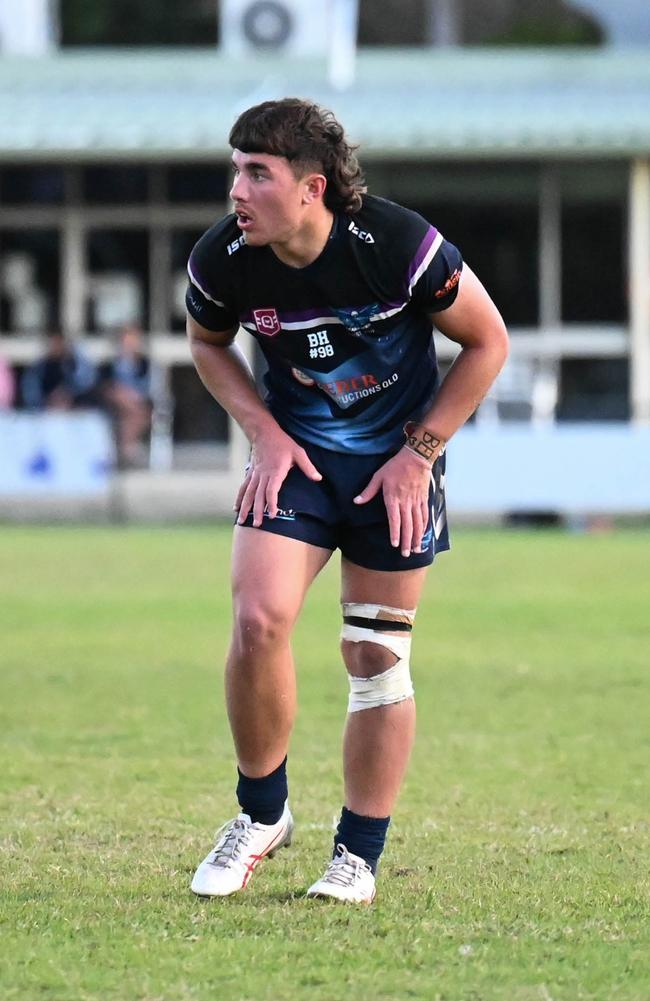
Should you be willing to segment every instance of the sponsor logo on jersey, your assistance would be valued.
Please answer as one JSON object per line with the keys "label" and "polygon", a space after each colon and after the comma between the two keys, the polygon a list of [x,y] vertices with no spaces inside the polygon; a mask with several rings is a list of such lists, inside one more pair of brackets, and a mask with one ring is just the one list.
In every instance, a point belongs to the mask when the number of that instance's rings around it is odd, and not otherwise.
{"label": "sponsor logo on jersey", "polygon": [[442,288],[435,292],[435,298],[442,298],[454,289],[458,285],[461,275],[461,271],[456,268],[449,278],[445,282]]}
{"label": "sponsor logo on jersey", "polygon": [[244,233],[238,239],[230,243],[227,247],[227,251],[230,256],[242,247],[246,242]]}
{"label": "sponsor logo on jersey", "polygon": [[363,374],[354,376],[348,379],[343,379],[330,382],[318,382],[319,387],[323,389],[330,395],[336,398],[340,397],[346,394],[353,393],[370,388],[374,390],[378,385],[378,381],[373,374]]}
{"label": "sponsor logo on jersey", "polygon": [[347,229],[352,232],[355,236],[363,242],[370,244],[375,243],[374,238],[370,232],[360,229],[352,220]]}
{"label": "sponsor logo on jersey", "polygon": [[265,308],[253,310],[253,316],[257,331],[261,334],[268,336],[274,336],[280,332],[281,328],[280,322],[275,308]]}
{"label": "sponsor logo on jersey", "polygon": [[302,385],[313,386],[327,394],[341,409],[346,409],[362,400],[370,398],[390,388],[398,381],[399,375],[395,372],[387,378],[380,381],[375,375],[370,373],[355,375],[348,378],[329,381],[314,378],[306,372],[296,368],[292,368],[292,374]]}
{"label": "sponsor logo on jersey", "polygon": [[346,409],[362,400],[369,398],[390,388],[396,383],[399,377],[398,373],[394,372],[391,376],[380,381],[372,374],[357,375],[349,378],[330,382],[317,382],[318,387],[329,395],[341,409]]}
{"label": "sponsor logo on jersey", "polygon": [[315,380],[311,377],[299,369],[294,367],[291,371],[295,379],[305,386],[312,386],[315,384]]}

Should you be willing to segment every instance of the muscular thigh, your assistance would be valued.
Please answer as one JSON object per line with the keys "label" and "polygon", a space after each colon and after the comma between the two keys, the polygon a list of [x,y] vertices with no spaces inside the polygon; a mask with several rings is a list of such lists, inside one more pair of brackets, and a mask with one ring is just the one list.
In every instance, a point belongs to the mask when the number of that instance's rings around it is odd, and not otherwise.
{"label": "muscular thigh", "polygon": [[427,567],[401,571],[378,571],[365,568],[343,559],[341,566],[341,601],[346,602],[371,603],[394,607],[416,609],[426,577]]}
{"label": "muscular thigh", "polygon": [[238,526],[234,529],[231,572],[234,611],[237,615],[250,608],[262,609],[268,615],[276,615],[286,621],[293,622],[300,611],[306,592],[313,580],[329,559],[331,551],[308,544],[301,541],[243,526]]}

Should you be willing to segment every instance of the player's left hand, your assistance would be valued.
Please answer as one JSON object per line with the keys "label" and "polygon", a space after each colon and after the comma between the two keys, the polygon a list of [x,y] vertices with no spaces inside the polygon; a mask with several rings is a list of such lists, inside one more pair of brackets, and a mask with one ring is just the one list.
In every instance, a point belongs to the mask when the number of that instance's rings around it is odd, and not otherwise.
{"label": "player's left hand", "polygon": [[382,489],[388,519],[391,545],[400,548],[402,556],[407,557],[413,552],[421,552],[422,538],[427,526],[430,514],[428,501],[431,478],[431,464],[408,449],[404,448],[377,470],[366,487],[353,501],[357,504],[367,503]]}

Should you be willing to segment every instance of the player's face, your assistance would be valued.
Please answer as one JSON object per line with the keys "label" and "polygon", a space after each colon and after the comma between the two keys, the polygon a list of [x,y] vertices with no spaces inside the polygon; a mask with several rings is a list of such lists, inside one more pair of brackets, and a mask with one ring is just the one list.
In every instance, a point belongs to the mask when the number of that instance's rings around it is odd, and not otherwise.
{"label": "player's face", "polygon": [[238,226],[245,235],[247,244],[260,246],[272,243],[285,243],[290,241],[300,229],[308,202],[305,198],[307,187],[305,179],[297,180],[286,158],[260,153],[244,153],[235,149],[232,157],[234,176],[230,196],[234,203]]}

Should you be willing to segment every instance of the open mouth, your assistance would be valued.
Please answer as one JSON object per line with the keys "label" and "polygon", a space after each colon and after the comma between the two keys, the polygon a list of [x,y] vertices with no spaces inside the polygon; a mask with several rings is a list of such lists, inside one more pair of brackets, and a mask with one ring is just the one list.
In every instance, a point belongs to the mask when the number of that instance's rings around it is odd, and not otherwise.
{"label": "open mouth", "polygon": [[236,214],[237,216],[237,223],[241,229],[246,229],[252,224],[253,220],[245,211],[241,210],[237,210]]}

